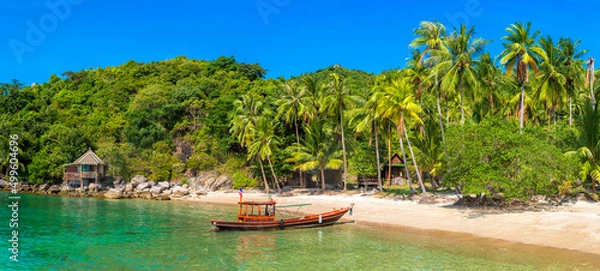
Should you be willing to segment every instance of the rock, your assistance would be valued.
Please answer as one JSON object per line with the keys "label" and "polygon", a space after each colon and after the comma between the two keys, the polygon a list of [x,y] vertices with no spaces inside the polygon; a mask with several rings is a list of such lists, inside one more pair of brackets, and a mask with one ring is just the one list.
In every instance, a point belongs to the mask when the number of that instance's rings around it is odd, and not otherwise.
{"label": "rock", "polygon": [[58,194],[61,190],[59,186],[57,185],[53,185],[51,186],[47,189],[47,193],[50,194]]}
{"label": "rock", "polygon": [[137,192],[136,195],[137,198],[146,199],[152,199],[152,195],[151,193],[147,191],[142,191],[144,192]]}
{"label": "rock", "polygon": [[133,192],[133,185],[131,184],[127,184],[126,186],[125,184],[124,191],[125,192]]}
{"label": "rock", "polygon": [[63,193],[68,194],[68,193],[73,191],[73,188],[72,188],[67,185],[63,186],[61,186],[61,193]]}
{"label": "rock", "polygon": [[113,182],[113,187],[117,188],[118,187],[122,187],[126,184],[125,183],[122,179],[119,179]]}
{"label": "rock", "polygon": [[45,183],[44,183],[40,185],[39,185],[37,189],[37,191],[42,192],[47,192],[45,191],[49,188],[49,184]]}
{"label": "rock", "polygon": [[160,194],[155,196],[155,199],[160,200],[170,200],[170,195],[167,193],[162,193]]}
{"label": "rock", "polygon": [[435,204],[440,203],[439,198],[438,196],[425,196],[427,197],[423,197],[419,200],[419,204]]}
{"label": "rock", "polygon": [[229,177],[225,175],[221,175],[216,172],[205,171],[198,173],[197,177],[193,177],[188,179],[188,185],[190,190],[196,190],[205,189],[209,191],[215,191],[221,189],[233,189],[233,182]]}
{"label": "rock", "polygon": [[93,183],[92,182],[89,186],[89,190],[95,192],[96,192],[102,189],[102,185]]}
{"label": "rock", "polygon": [[170,186],[169,182],[163,181],[165,182],[160,182],[159,181],[158,186],[164,187],[166,189],[170,188]]}
{"label": "rock", "polygon": [[177,186],[173,188],[172,196],[176,198],[179,198],[189,194],[189,190],[186,188],[178,186]]}
{"label": "rock", "polygon": [[153,187],[148,191],[151,192],[153,194],[161,194],[166,188],[163,186],[157,185],[159,186],[155,186]]}
{"label": "rock", "polygon": [[111,199],[118,199],[122,197],[122,195],[121,191],[117,190],[118,189],[111,188],[104,194],[104,198]]}
{"label": "rock", "polygon": [[152,186],[147,182],[141,182],[143,183],[139,183],[136,187],[135,191],[140,192],[147,188],[149,188]]}
{"label": "rock", "polygon": [[284,193],[286,192],[290,192],[292,191],[292,187],[288,186],[284,186],[282,189],[283,194]]}
{"label": "rock", "polygon": [[138,184],[147,182],[148,181],[147,178],[141,175],[136,175],[136,176],[132,178],[130,184],[134,187],[132,188],[136,188]]}
{"label": "rock", "polygon": [[157,184],[157,182],[155,181],[148,181],[148,184],[150,184],[150,186],[156,186]]}
{"label": "rock", "polygon": [[7,181],[3,180],[0,179],[0,188],[4,188],[9,186],[9,183]]}
{"label": "rock", "polygon": [[187,189],[188,187],[189,189],[189,185],[188,184],[184,184],[182,187]]}

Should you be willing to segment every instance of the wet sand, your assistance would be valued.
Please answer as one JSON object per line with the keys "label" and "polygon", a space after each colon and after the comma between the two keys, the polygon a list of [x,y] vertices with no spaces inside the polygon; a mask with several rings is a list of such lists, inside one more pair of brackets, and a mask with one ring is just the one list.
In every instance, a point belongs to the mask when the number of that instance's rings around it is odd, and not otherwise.
{"label": "wet sand", "polygon": [[[280,205],[307,203],[313,204],[301,208],[302,213],[314,213],[327,211],[354,203],[353,215],[343,217],[347,220],[353,220],[357,225],[384,227],[388,228],[393,227],[400,228],[404,232],[419,234],[435,235],[440,238],[461,239],[484,238],[489,243],[496,243],[501,247],[515,243],[559,249],[551,253],[558,255],[568,253],[563,250],[570,250],[588,255],[581,255],[589,260],[589,254],[596,257],[600,254],[600,204],[581,202],[568,206],[561,206],[549,211],[491,214],[482,214],[478,211],[450,207],[445,204],[424,205],[411,201],[398,201],[374,198],[369,196],[339,194],[341,195],[301,195],[290,197],[272,197]],[[207,195],[191,201],[215,204],[238,204],[239,193],[212,192]],[[244,193],[244,200],[265,200],[266,196],[262,193]]]}

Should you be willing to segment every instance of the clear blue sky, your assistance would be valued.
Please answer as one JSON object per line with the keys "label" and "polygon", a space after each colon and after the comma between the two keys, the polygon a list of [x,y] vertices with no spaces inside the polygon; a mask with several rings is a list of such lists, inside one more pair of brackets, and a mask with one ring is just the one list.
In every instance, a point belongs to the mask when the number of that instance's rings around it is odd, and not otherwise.
{"label": "clear blue sky", "polygon": [[[260,64],[269,71],[267,77],[298,75],[335,64],[376,73],[391,68],[402,67],[409,52],[408,44],[413,37],[412,30],[423,20],[437,19],[450,28],[464,22],[476,26],[477,36],[495,41],[488,47],[493,56],[501,51],[501,39],[507,26],[515,21],[532,22],[534,28],[557,39],[563,35],[582,40],[582,48],[590,49],[589,55],[600,57],[600,21],[596,16],[599,4],[591,0],[534,1],[500,0],[363,1],[345,0],[226,0],[212,1],[172,0],[168,1],[106,0],[1,0],[0,5],[0,47],[0,82],[7,82],[15,78],[27,83],[47,81],[50,75],[90,68],[121,65],[129,60],[142,61],[162,60],[184,55],[190,58],[214,59],[222,55],[236,57],[238,61]],[[46,2],[59,4],[57,9],[47,7]]]}

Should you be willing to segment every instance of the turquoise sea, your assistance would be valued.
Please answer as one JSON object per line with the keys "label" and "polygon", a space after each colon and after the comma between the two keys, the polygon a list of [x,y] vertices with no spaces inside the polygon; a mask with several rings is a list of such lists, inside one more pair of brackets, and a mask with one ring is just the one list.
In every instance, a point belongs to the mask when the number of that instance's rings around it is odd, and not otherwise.
{"label": "turquoise sea", "polygon": [[[229,232],[212,230],[209,222],[211,218],[235,218],[236,206],[209,205],[201,203],[131,200],[111,200],[33,195],[22,195],[19,204],[19,263],[10,261],[9,242],[4,241],[0,270],[590,270],[599,269],[587,254],[505,243],[492,244],[484,239],[476,239],[465,236],[446,236],[442,233],[430,234],[393,228],[380,228],[354,224],[344,224],[323,228],[262,232]],[[8,193],[0,193],[2,208],[0,212],[2,240],[12,238],[8,223],[12,214],[8,206]]]}

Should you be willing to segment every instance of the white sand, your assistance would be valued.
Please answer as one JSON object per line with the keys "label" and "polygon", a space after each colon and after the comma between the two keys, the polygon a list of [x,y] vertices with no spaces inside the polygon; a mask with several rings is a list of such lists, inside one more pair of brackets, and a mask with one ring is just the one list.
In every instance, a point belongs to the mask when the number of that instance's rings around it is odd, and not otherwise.
{"label": "white sand", "polygon": [[[476,211],[446,207],[442,204],[432,205],[424,205],[409,201],[397,201],[357,195],[350,196],[344,195],[331,196],[327,195],[315,196],[274,197],[278,205],[309,203],[313,205],[301,208],[304,213],[313,213],[326,211],[354,204],[353,216],[346,215],[345,220],[355,220],[357,224],[380,224],[384,226],[398,226],[429,230],[463,233],[479,237],[498,239],[511,242],[573,250],[600,255],[600,204],[581,202],[574,205],[557,207],[551,211],[513,213],[486,215],[481,215]],[[210,203],[229,204],[237,204],[239,197],[238,193],[213,192],[194,201]],[[266,200],[266,195],[257,193],[244,193],[244,200]]]}

